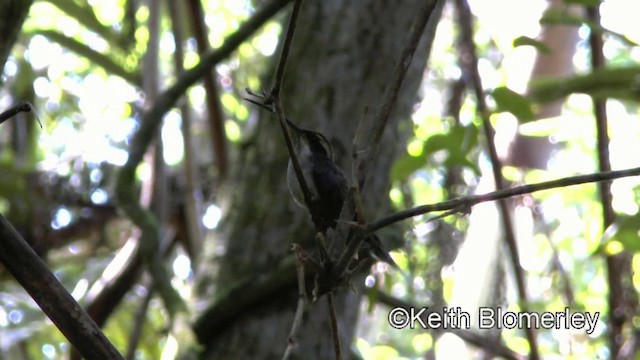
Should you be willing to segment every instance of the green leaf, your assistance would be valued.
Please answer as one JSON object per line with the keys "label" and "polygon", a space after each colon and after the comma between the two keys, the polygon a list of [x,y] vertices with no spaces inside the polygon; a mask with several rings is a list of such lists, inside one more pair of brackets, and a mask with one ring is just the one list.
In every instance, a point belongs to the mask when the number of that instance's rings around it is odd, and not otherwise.
{"label": "green leaf", "polygon": [[390,176],[392,181],[399,180],[403,180],[408,178],[412,174],[419,169],[425,166],[427,160],[425,152],[423,155],[418,157],[407,155],[402,157],[396,161],[393,165]]}
{"label": "green leaf", "polygon": [[605,68],[594,70],[591,74],[573,76],[560,78],[543,78],[532,81],[529,89],[528,98],[533,101],[542,103],[557,100],[574,93],[583,93],[598,98],[616,98],[626,100],[638,101],[640,98],[636,79],[640,76],[640,66],[616,68]]}
{"label": "green leaf", "polygon": [[455,134],[451,132],[447,134],[437,134],[430,137],[425,141],[424,148],[424,152],[430,154],[436,152],[440,150],[450,150],[452,141],[455,141]]}
{"label": "green leaf", "polygon": [[466,154],[477,145],[478,137],[478,129],[473,125],[465,126],[457,125],[445,134],[437,134],[430,137],[425,141],[424,148],[424,152],[430,154],[440,150],[448,150],[450,153],[459,152]]}
{"label": "green leaf", "polygon": [[564,3],[568,5],[571,4],[576,4],[585,6],[589,6],[593,7],[598,6],[601,2],[601,0],[564,0]]}
{"label": "green leaf", "polygon": [[545,54],[549,54],[552,52],[550,48],[545,44],[544,43],[529,37],[524,36],[520,36],[513,41],[513,45],[514,47],[525,46],[532,46],[536,48],[539,52]]}
{"label": "green leaf", "polygon": [[582,17],[573,15],[565,11],[552,9],[545,12],[539,22],[542,25],[565,25],[578,27],[585,25],[589,27],[591,31],[602,34],[607,34],[618,39],[623,43],[630,46],[637,46],[639,45],[623,34],[605,28],[599,24]]}
{"label": "green leaf", "polygon": [[445,161],[446,167],[455,166],[466,167],[471,169],[477,176],[481,175],[481,172],[477,164],[471,161],[465,156],[459,153],[452,153]]}
{"label": "green leaf", "polygon": [[496,102],[497,106],[496,112],[510,112],[522,122],[527,122],[534,119],[534,115],[531,104],[525,97],[505,87],[498,87],[492,92],[492,96]]}
{"label": "green leaf", "polygon": [[477,165],[474,161],[469,160],[468,156],[476,147],[478,143],[478,129],[472,124],[467,126],[457,125],[451,129],[448,133],[433,135],[424,141],[423,152],[421,155],[416,157],[407,155],[397,160],[394,164],[391,173],[391,180],[403,180],[407,178],[416,171],[424,167],[427,163],[431,154],[440,151],[444,151],[447,153],[444,163],[448,165],[454,165],[472,169],[477,174],[481,174]]}
{"label": "green leaf", "polygon": [[468,155],[470,151],[474,150],[478,144],[478,128],[472,124],[466,126],[458,126],[452,131],[461,131],[462,138],[460,139],[459,148],[462,154]]}

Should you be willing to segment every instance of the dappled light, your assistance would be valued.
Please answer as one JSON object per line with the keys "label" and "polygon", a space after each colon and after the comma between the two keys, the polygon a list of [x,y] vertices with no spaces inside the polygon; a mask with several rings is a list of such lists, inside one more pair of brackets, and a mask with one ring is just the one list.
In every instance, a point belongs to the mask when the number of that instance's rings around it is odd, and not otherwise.
{"label": "dappled light", "polygon": [[388,2],[366,1],[107,0],[6,0],[0,7],[0,70],[0,359],[165,359],[280,358],[447,359],[638,358],[640,263],[640,113],[638,92],[640,75],[640,5],[627,0],[472,0]]}

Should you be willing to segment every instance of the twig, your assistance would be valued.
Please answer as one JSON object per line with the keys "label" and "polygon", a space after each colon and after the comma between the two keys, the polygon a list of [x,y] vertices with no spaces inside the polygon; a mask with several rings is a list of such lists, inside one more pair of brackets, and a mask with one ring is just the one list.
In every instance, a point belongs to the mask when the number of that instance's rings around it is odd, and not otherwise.
{"label": "twig", "polygon": [[[29,102],[23,101],[1,113],[0,114],[0,125],[6,121],[21,112],[33,112],[33,106]],[[42,124],[37,116],[34,110],[34,115],[36,118],[41,128],[42,128]]]}
{"label": "twig", "polygon": [[564,178],[540,183],[525,185],[478,195],[473,195],[454,199],[434,204],[424,205],[401,211],[395,213],[378,220],[364,227],[364,233],[373,232],[397,222],[416,216],[437,211],[443,211],[461,208],[468,208],[484,202],[493,201],[550,189],[578,185],[588,183],[612,180],[620,178],[640,175],[640,167],[630,169],[590,174]]}
{"label": "twig", "polygon": [[[303,195],[304,202],[310,214],[317,233],[323,232],[321,217],[319,215],[320,210],[315,202],[312,201],[312,196],[308,185],[303,175],[297,154],[294,148],[289,125],[288,124],[289,121],[286,117],[278,101],[263,92],[262,94],[258,94],[247,88],[246,90],[247,94],[260,99],[260,101],[247,97],[243,98],[249,102],[276,113],[282,131],[296,179],[300,185],[300,189]],[[324,253],[327,251],[320,246]]]}
{"label": "twig", "polygon": [[328,307],[330,319],[330,324],[336,360],[342,360],[342,355],[339,335],[339,331],[337,323],[336,311],[333,298],[333,292],[328,292],[327,297]]}
{"label": "twig", "polygon": [[276,73],[272,90],[266,100],[274,105],[274,110],[279,120],[280,125],[284,135],[286,144],[293,167],[302,192],[305,203],[311,214],[313,221],[317,228],[319,224],[318,219],[311,200],[311,193],[303,175],[297,155],[294,149],[288,125],[282,108],[280,104],[279,97],[281,87],[284,80],[284,74],[288,57],[290,50],[298,16],[302,1],[296,0],[294,6],[290,19]]}
{"label": "twig", "polygon": [[[274,110],[277,115],[285,140],[293,168],[301,190],[306,206],[310,213],[317,233],[323,232],[322,222],[317,204],[312,201],[312,197],[310,189],[303,174],[298,157],[294,149],[290,131],[285,114],[281,106],[279,96],[283,81],[287,62],[299,13],[301,8],[302,0],[295,0],[293,9],[286,34],[281,55],[278,64],[273,87],[270,93],[266,98],[266,103],[261,105],[272,104]],[[326,246],[318,240],[317,244],[320,256],[323,262],[328,260]],[[250,95],[256,95],[250,92],[249,92]]]}
{"label": "twig", "polygon": [[576,305],[572,281],[570,274],[569,275],[560,260],[559,252],[552,240],[550,235],[547,230],[545,236],[552,252],[552,269],[558,272],[560,279],[560,286],[563,290],[566,302],[569,307],[573,307]]}
{"label": "twig", "polygon": [[290,356],[295,348],[296,342],[295,337],[301,324],[307,297],[306,294],[306,290],[304,266],[304,262],[307,260],[304,251],[300,245],[293,243],[293,249],[296,259],[296,269],[298,284],[298,299],[296,311],[288,339],[288,344],[282,359],[287,360]]}
{"label": "twig", "polygon": [[637,79],[640,74],[640,66],[630,66],[628,67],[614,68],[612,67],[596,69],[587,74],[568,76],[557,78],[545,78],[534,80],[531,83],[528,91],[527,98],[535,102],[546,103],[558,100],[575,93],[583,93],[599,99],[614,98],[625,100],[630,100],[635,102],[638,100],[637,85]]}
{"label": "twig", "polygon": [[318,213],[311,199],[312,199],[311,193],[309,187],[303,174],[297,154],[294,148],[289,127],[286,123],[286,118],[278,100],[272,97],[275,111],[279,120],[279,123],[281,127],[294,171],[302,192],[305,203],[312,217],[312,220],[317,230],[321,222],[319,220]]}
{"label": "twig", "polygon": [[371,135],[369,139],[374,148],[366,153],[362,160],[362,164],[363,168],[361,172],[360,187],[362,188],[374,157],[381,138],[392,110],[396,102],[399,91],[417,48],[422,35],[437,6],[443,4],[443,0],[432,0],[423,2],[420,9],[418,9],[416,18],[408,32],[408,35],[399,59],[393,71],[393,75],[390,80],[383,96],[382,103],[374,118],[373,126]]}
{"label": "twig", "polygon": [[272,98],[277,99],[279,98],[280,90],[282,86],[287,61],[290,50],[293,37],[295,29],[301,6],[302,0],[295,0],[287,31],[283,48],[276,72],[274,83],[273,87],[270,94]]}
{"label": "twig", "polygon": [[[364,189],[365,181],[372,163],[383,132],[397,98],[399,90],[418,45],[422,34],[437,7],[442,5],[443,0],[432,0],[423,2],[410,29],[405,43],[399,59],[396,65],[391,79],[383,97],[382,104],[375,117],[372,130],[372,134],[369,138],[373,148],[365,152],[357,166],[359,170],[360,179],[358,179],[359,188]],[[364,233],[355,230],[353,237],[342,254],[333,270],[335,278],[341,278],[346,271],[351,260],[358,250],[364,238]],[[349,216],[347,219],[353,218],[353,213],[349,214],[349,206],[353,209],[354,203],[352,201],[345,201],[342,212],[342,216]]]}
{"label": "twig", "polygon": [[[293,167],[303,195],[304,201],[312,217],[312,221],[318,230],[320,222],[311,200],[311,194],[309,187],[304,178],[296,152],[295,152],[285,114],[280,104],[279,95],[284,78],[284,74],[298,16],[302,1],[300,0],[295,0],[293,10],[290,19],[276,73],[273,86],[270,94],[263,96],[265,100],[263,104],[247,99],[253,103],[266,108],[268,104],[273,105],[273,110],[277,115]],[[259,96],[248,89],[246,90],[250,95]]]}
{"label": "twig", "polygon": [[160,124],[165,113],[169,111],[184,94],[186,90],[197,82],[217,64],[226,58],[241,44],[276,13],[292,0],[274,0],[255,13],[232,34],[228,36],[220,47],[205,53],[198,64],[181,75],[175,83],[161,93],[148,111],[142,113],[140,127],[131,141],[131,147],[129,153],[129,160],[125,166],[128,171],[135,171],[135,167],[140,163],[145,151],[151,140],[147,134],[152,133]]}

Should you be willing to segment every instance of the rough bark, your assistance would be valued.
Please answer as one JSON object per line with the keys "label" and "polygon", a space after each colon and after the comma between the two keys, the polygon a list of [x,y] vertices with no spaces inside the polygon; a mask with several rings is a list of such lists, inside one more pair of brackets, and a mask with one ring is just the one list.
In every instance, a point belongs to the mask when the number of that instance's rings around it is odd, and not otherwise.
{"label": "rough bark", "polygon": [[[331,0],[318,2],[304,2],[298,23],[281,96],[286,114],[302,126],[323,132],[333,144],[339,162],[350,179],[352,137],[367,105],[371,108],[370,115],[375,111],[406,37],[406,32],[413,20],[418,0],[400,3],[374,0],[366,1]],[[218,236],[224,244],[224,254],[221,260],[214,260],[214,248],[221,245],[209,241],[202,270],[199,296],[204,299],[222,298],[230,290],[252,285],[255,280],[267,277],[283,259],[292,257],[289,251],[292,241],[312,250],[313,232],[308,213],[294,204],[288,192],[285,179],[287,156],[282,135],[275,119],[264,111],[255,126],[255,130],[238,154],[226,193],[230,194],[228,214]],[[294,268],[291,266],[291,281],[253,301],[239,314],[226,313],[225,323],[206,335],[207,347],[204,358],[212,359],[225,358],[280,358],[286,346],[297,299]],[[384,135],[372,176],[363,195],[367,219],[372,220],[388,208],[389,173],[391,165],[406,145],[406,134],[399,130],[399,121],[408,121],[426,62],[426,46],[422,46],[416,55],[402,90],[391,122]],[[322,300],[309,306],[298,334],[295,358],[334,358],[326,302]],[[359,296],[348,289],[340,289],[335,296],[343,353],[349,352],[359,309]],[[216,274],[210,265],[217,261],[221,264]]]}
{"label": "rough bark", "polygon": [[0,76],[3,72],[5,63],[14,43],[16,41],[33,0],[3,0],[0,4],[0,14],[1,18],[0,25]]}

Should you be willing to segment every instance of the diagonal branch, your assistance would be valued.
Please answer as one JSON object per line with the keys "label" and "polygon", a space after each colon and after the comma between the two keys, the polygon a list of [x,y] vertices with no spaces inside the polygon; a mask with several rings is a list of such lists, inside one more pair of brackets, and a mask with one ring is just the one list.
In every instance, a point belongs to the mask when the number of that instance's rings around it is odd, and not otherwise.
{"label": "diagonal branch", "polygon": [[0,261],[23,287],[69,341],[85,358],[98,359],[122,359],[122,357],[96,324],[69,293],[30,246],[4,217],[0,214]]}
{"label": "diagonal branch", "polygon": [[127,71],[123,66],[115,61],[109,56],[107,54],[103,54],[82,43],[55,30],[37,30],[32,34],[39,34],[81,56],[85,57],[93,63],[103,68],[108,72],[121,77],[126,80],[135,85],[141,85],[142,82],[140,73]]}
{"label": "diagonal branch", "polygon": [[508,189],[500,190],[480,195],[474,195],[450,200],[434,204],[424,205],[401,211],[388,216],[371,223],[364,228],[365,233],[373,232],[397,222],[416,216],[438,211],[445,211],[455,209],[465,210],[480,203],[505,199],[512,197],[540,191],[595,182],[602,182],[625,177],[636,176],[640,176],[640,167],[623,170],[596,173],[565,178],[539,183],[520,186]]}
{"label": "diagonal branch", "polygon": [[[502,173],[502,165],[498,156],[494,140],[495,132],[490,121],[490,112],[486,103],[482,82],[478,69],[478,60],[475,44],[473,40],[472,17],[467,0],[455,0],[459,18],[458,22],[461,29],[461,52],[460,61],[470,76],[477,103],[477,112],[481,118],[487,143],[487,147],[492,166],[493,177],[497,190],[505,189],[505,183]],[[513,222],[507,203],[500,200],[497,205],[502,219],[504,241],[510,253],[510,260],[514,273],[516,281],[520,306],[522,310],[526,312],[529,306],[529,301],[527,291],[525,273],[520,261],[519,251],[516,240]],[[531,359],[535,360],[540,358],[535,330],[531,327],[526,327],[525,332],[529,343]]]}
{"label": "diagonal branch", "polygon": [[98,19],[92,7],[85,1],[86,6],[79,5],[76,1],[62,0],[46,0],[70,17],[77,21],[88,29],[98,34],[111,45],[115,45],[119,46],[121,50],[128,51],[122,44],[122,42],[117,33],[113,31],[111,27],[103,25]]}
{"label": "diagonal branch", "polygon": [[154,276],[154,283],[162,297],[168,310],[172,313],[177,311],[184,307],[182,300],[171,286],[168,278],[158,254],[153,252],[154,246],[159,240],[159,232],[157,220],[150,212],[140,206],[135,186],[135,172],[155,134],[165,113],[171,109],[188,88],[197,82],[211,70],[213,66],[230,55],[234,50],[290,0],[274,0],[263,9],[255,14],[234,33],[228,37],[221,47],[204,55],[200,63],[193,68],[183,73],[176,83],[157,96],[151,108],[141,115],[140,127],[131,140],[128,160],[118,174],[116,186],[116,191],[119,204],[130,219],[142,230],[141,243],[141,250],[146,260],[147,264],[151,266],[149,270]]}
{"label": "diagonal branch", "polygon": [[[365,180],[371,167],[384,130],[396,101],[400,88],[423,33],[429,22],[438,18],[431,16],[444,5],[444,0],[424,1],[421,7],[417,12],[416,17],[408,33],[407,38],[389,84],[384,93],[381,106],[375,116],[370,138],[371,150],[365,152],[359,163],[355,165],[360,178],[358,180],[358,189],[364,189]],[[333,270],[334,277],[342,278],[351,260],[357,252],[364,238],[364,233],[357,233],[349,242]],[[342,212],[342,218],[349,220],[353,218],[355,208],[352,197],[347,197]],[[338,234],[341,234],[345,227],[343,225],[342,230],[338,227]]]}

